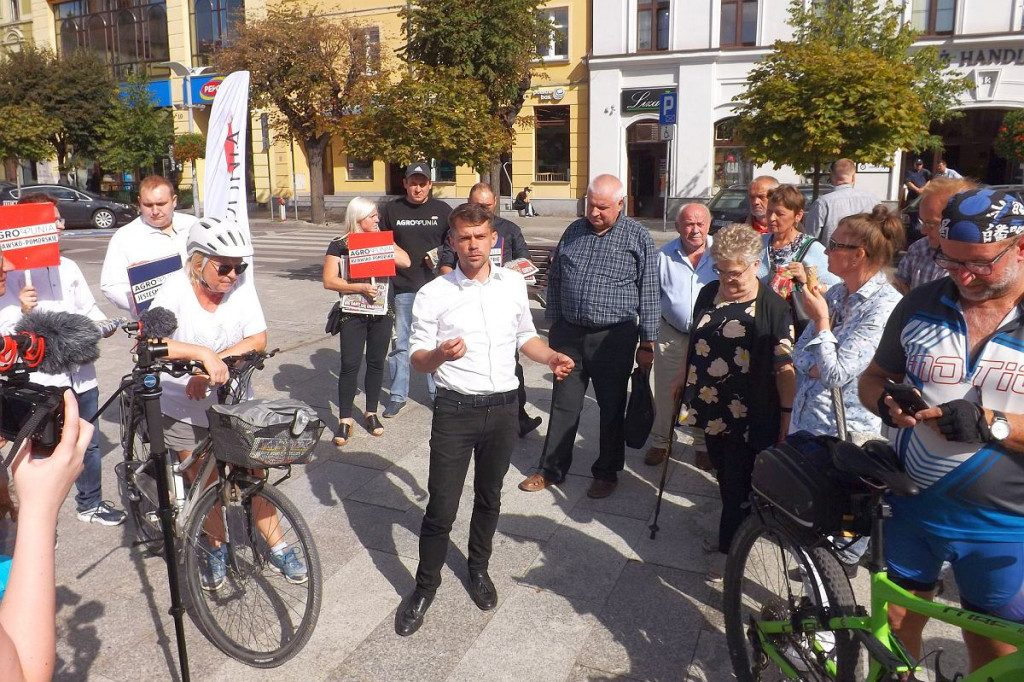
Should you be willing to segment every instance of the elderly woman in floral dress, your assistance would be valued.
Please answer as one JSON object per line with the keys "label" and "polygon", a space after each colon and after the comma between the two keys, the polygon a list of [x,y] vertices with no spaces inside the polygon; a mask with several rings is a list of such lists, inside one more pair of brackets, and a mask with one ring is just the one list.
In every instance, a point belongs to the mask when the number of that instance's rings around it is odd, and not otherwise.
{"label": "elderly woman in floral dress", "polygon": [[[733,537],[749,510],[750,479],[756,453],[779,442],[788,433],[796,382],[792,360],[793,330],[789,304],[756,277],[762,249],[761,236],[745,225],[731,225],[719,231],[710,250],[720,281],[707,284],[696,299],[687,360],[672,386],[682,394],[681,422],[705,430],[708,453],[717,471],[722,508],[717,541],[704,540],[704,550],[727,553]],[[717,574],[708,574],[710,580],[721,580]]]}

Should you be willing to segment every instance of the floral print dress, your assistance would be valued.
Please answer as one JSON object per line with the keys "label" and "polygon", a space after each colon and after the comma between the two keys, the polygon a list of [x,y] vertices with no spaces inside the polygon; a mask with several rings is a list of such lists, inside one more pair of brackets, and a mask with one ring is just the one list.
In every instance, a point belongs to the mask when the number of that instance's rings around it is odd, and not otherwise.
{"label": "floral print dress", "polygon": [[[750,397],[753,378],[750,369],[751,345],[756,337],[754,332],[756,305],[756,299],[742,302],[727,302],[716,296],[713,307],[698,320],[692,331],[693,338],[681,413],[681,423],[703,429],[710,436],[729,434],[745,441],[748,437]],[[756,380],[772,380],[770,375]]]}

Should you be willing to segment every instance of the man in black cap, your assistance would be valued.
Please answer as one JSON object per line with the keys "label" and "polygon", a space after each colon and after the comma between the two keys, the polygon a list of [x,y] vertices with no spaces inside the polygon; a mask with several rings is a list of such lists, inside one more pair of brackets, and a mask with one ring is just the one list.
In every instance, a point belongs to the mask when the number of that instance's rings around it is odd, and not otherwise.
{"label": "man in black cap", "polygon": [[[920,194],[924,187],[930,180],[932,176],[931,172],[924,168],[923,160],[919,158],[914,160],[913,169],[907,172],[904,186],[906,190],[906,205],[910,205]],[[922,235],[919,229],[920,221],[919,213],[916,209],[908,212],[909,226],[907,237],[908,244],[920,238]]]}
{"label": "man in black cap", "polygon": [[[393,418],[404,406],[409,393],[410,370],[408,347],[411,329],[413,302],[418,289],[434,278],[434,264],[428,253],[441,246],[447,230],[451,208],[447,203],[430,197],[432,184],[429,164],[417,161],[406,168],[403,184],[407,195],[386,204],[380,212],[380,231],[393,231],[395,243],[409,254],[412,263],[411,267],[399,270],[392,280],[395,291],[394,307],[395,313],[395,339],[388,360],[390,379],[390,401],[381,415],[385,418]],[[435,393],[435,388],[432,376],[428,374],[427,381],[432,404]]]}

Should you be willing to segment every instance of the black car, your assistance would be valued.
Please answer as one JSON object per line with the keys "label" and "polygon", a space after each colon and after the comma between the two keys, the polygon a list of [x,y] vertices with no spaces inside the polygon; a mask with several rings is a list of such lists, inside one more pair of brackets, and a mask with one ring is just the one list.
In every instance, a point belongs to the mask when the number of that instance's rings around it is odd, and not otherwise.
{"label": "black car", "polygon": [[[708,205],[711,216],[711,226],[709,232],[713,234],[726,225],[745,222],[749,214],[748,184],[736,184],[722,190],[712,198]],[[813,185],[806,184],[796,186],[805,197],[808,206],[812,203]],[[833,186],[829,184],[819,184],[819,197],[833,191]]]}
{"label": "black car", "polygon": [[107,228],[117,227],[133,220],[138,216],[137,208],[128,204],[89,192],[61,185],[40,184],[36,185],[24,185],[19,189],[13,186],[0,188],[0,203],[7,205],[16,204],[20,196],[36,193],[44,193],[58,200],[58,208],[67,228],[84,227]]}

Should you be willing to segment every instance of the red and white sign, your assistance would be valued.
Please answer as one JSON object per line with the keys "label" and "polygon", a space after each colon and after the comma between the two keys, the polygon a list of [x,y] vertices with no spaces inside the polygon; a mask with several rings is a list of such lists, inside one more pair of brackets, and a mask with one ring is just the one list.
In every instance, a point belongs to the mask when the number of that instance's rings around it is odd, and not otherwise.
{"label": "red and white sign", "polygon": [[54,216],[54,205],[49,203],[40,204],[24,204],[9,206],[0,206],[0,247],[4,259],[11,262],[16,270],[25,270],[59,265],[60,259],[58,240],[59,235]]}
{"label": "red and white sign", "polygon": [[199,92],[199,96],[202,101],[209,102],[213,102],[222,81],[219,77],[208,81],[201,86]]}
{"label": "red and white sign", "polygon": [[374,277],[393,277],[396,273],[394,258],[394,247],[393,232],[389,231],[381,232],[353,232],[348,235],[349,263],[348,273],[351,279],[360,279]]}

